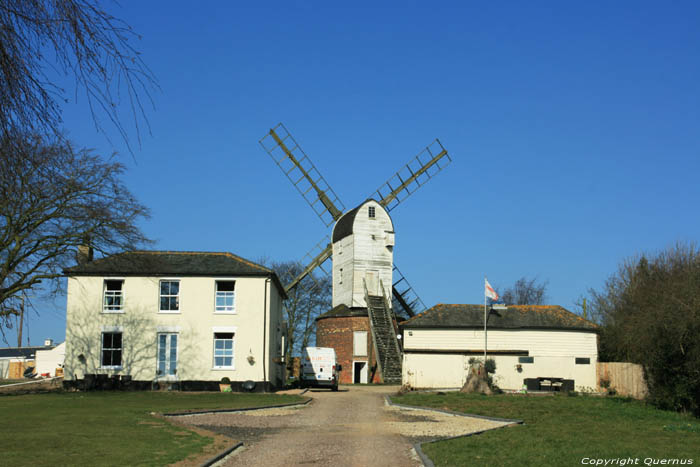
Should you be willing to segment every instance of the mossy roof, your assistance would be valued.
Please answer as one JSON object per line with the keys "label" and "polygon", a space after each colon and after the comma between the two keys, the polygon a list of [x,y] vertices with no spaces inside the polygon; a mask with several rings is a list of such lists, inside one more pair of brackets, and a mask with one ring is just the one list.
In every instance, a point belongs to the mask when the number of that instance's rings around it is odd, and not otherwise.
{"label": "mossy roof", "polygon": [[[489,329],[550,329],[596,331],[597,325],[558,305],[511,305],[503,309],[490,311],[487,323]],[[399,324],[403,328],[470,328],[483,329],[484,323],[484,305],[456,304],[439,304]]]}
{"label": "mossy roof", "polygon": [[361,307],[355,307],[351,308],[344,304],[340,304],[342,305],[338,305],[327,312],[318,316],[315,321],[328,318],[351,317],[367,317],[368,315],[367,308]]}

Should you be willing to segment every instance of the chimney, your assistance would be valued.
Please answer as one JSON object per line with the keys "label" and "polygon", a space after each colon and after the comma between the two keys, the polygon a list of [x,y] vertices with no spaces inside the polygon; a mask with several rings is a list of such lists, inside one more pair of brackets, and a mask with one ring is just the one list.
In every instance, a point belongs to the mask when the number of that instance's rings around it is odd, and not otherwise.
{"label": "chimney", "polygon": [[44,342],[44,346],[48,347],[53,345],[53,339],[47,338]]}
{"label": "chimney", "polygon": [[76,258],[78,265],[83,265],[93,260],[93,251],[92,247],[86,244],[83,244],[78,246]]}

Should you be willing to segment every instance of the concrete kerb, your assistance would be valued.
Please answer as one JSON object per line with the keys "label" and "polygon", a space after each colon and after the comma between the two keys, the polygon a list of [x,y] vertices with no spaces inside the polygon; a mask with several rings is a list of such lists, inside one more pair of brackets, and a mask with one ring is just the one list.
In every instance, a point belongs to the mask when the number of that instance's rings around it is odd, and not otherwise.
{"label": "concrete kerb", "polygon": [[435,467],[433,461],[422,451],[422,445],[435,442],[460,438],[482,434],[482,433],[515,425],[524,424],[524,420],[502,418],[485,416],[452,411],[443,409],[439,409],[419,406],[412,406],[394,403],[389,395],[385,395],[385,401],[388,405],[411,410],[424,410],[442,413],[454,416],[469,417],[507,423],[507,425],[478,431],[450,437],[440,437],[418,443],[413,444],[414,449],[421,459],[425,467]]}
{"label": "concrete kerb", "polygon": [[[164,417],[182,417],[199,415],[217,413],[237,413],[275,408],[294,407],[303,407],[309,404],[313,399],[309,397],[305,401],[298,403],[277,404],[273,405],[248,408],[232,409],[220,409],[200,411],[162,414],[160,415]],[[210,467],[223,459],[238,449],[243,446],[243,442],[239,442],[222,451],[213,457],[201,464],[201,467]],[[298,395],[303,395],[306,391],[304,391]]]}
{"label": "concrete kerb", "polygon": [[247,408],[229,409],[211,409],[207,410],[186,412],[165,413],[161,416],[168,417],[182,417],[218,413],[234,413],[276,408],[292,407],[299,406],[307,406],[313,399],[309,397],[303,402],[280,404],[265,406]]}

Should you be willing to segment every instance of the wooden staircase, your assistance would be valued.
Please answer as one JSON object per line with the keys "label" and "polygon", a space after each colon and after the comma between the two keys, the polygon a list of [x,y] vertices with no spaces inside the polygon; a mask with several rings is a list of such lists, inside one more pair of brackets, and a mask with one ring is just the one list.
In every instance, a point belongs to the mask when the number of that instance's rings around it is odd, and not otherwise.
{"label": "wooden staircase", "polygon": [[[402,357],[392,317],[392,312],[389,306],[388,301],[384,295],[370,295],[365,286],[365,297],[370,321],[370,325],[375,353],[377,358],[378,368],[382,376],[383,382],[389,384],[401,384],[402,374]],[[384,290],[382,285],[381,290]]]}

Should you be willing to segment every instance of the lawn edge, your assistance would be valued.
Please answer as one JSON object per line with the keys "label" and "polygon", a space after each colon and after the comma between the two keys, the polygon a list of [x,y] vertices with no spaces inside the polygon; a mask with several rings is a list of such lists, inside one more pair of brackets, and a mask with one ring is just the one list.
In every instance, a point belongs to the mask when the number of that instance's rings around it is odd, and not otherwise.
{"label": "lawn edge", "polygon": [[469,417],[484,419],[492,421],[508,423],[508,424],[501,426],[455,436],[445,437],[439,437],[429,440],[413,444],[413,447],[423,463],[425,467],[435,467],[433,462],[422,449],[422,445],[442,441],[478,435],[486,432],[500,429],[516,425],[524,424],[524,420],[514,419],[509,419],[472,414],[422,406],[414,406],[403,404],[394,403],[389,395],[385,395],[384,397],[387,404],[392,406],[417,410],[426,410],[443,413],[456,416]]}

